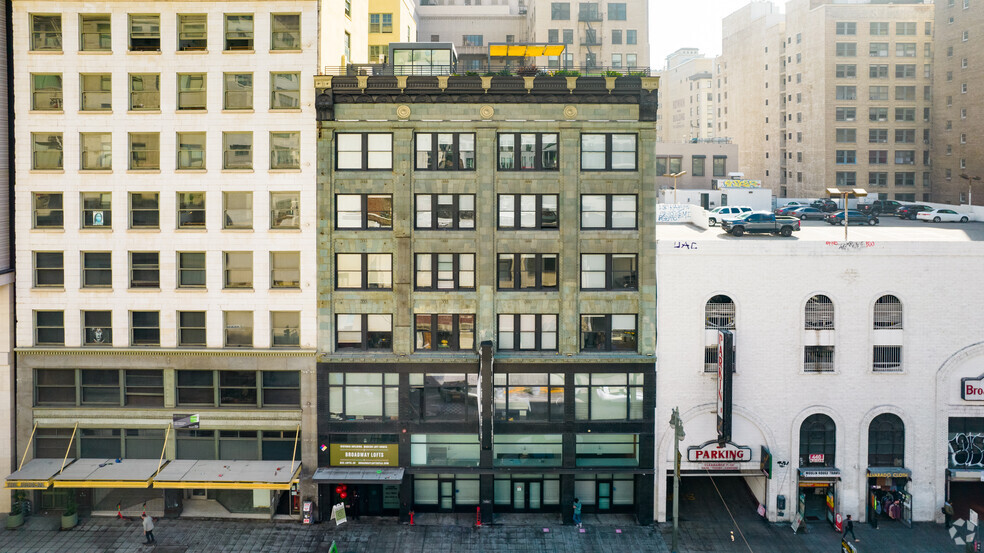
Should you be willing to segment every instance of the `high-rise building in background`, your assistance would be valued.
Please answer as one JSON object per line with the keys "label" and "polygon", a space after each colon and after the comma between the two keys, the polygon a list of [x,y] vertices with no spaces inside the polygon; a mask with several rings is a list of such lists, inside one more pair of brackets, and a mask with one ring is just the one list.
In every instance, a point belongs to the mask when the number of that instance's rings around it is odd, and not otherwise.
{"label": "high-rise building in background", "polygon": [[393,42],[412,42],[418,40],[417,36],[416,7],[414,0],[369,0],[368,13],[368,63],[383,63],[387,62],[389,44]]}
{"label": "high-rise building in background", "polygon": [[714,60],[706,57],[695,48],[682,48],[666,57],[666,67],[659,71],[660,83],[659,95],[661,108],[658,116],[657,131],[658,141],[665,142],[703,141],[715,137],[714,118],[715,107],[712,75]]}
{"label": "high-rise building in background", "polygon": [[[338,68],[354,63],[370,63],[369,52],[370,19],[369,14],[370,2],[366,0],[323,0],[318,2],[317,14],[321,17],[315,17],[318,22],[318,68]],[[391,2],[384,2],[388,7]],[[392,0],[392,2],[399,2],[402,0]]]}
{"label": "high-rise building in background", "polygon": [[984,50],[981,46],[984,35],[984,4],[967,0],[938,0],[935,4],[935,42],[933,63],[932,196],[934,201],[949,203],[966,203],[972,199],[975,205],[984,204],[984,179],[984,70]]}

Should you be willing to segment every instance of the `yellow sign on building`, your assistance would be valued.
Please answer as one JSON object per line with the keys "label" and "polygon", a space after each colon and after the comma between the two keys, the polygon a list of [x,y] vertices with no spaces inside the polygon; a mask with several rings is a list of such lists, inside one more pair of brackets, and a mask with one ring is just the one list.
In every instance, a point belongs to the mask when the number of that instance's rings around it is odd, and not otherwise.
{"label": "yellow sign on building", "polygon": [[399,466],[398,449],[398,444],[334,444],[330,444],[330,465],[342,467],[362,467]]}

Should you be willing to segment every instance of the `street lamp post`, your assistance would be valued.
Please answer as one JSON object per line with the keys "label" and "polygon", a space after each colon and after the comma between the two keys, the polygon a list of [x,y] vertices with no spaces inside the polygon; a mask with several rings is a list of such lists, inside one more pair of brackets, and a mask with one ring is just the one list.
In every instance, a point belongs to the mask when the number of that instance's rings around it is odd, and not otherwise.
{"label": "street lamp post", "polygon": [[680,449],[680,441],[685,438],[685,433],[683,427],[682,421],[679,415],[679,408],[675,407],[672,412],[670,421],[670,425],[674,430],[674,471],[673,494],[673,527],[671,553],[677,553],[678,549],[679,493],[680,469],[681,460]]}
{"label": "street lamp post", "polygon": [[682,176],[687,174],[687,171],[682,171],[675,173],[667,173],[661,176],[673,178],[674,184],[674,205],[677,201],[677,179]]}
{"label": "street lamp post", "polygon": [[848,202],[848,197],[862,198],[867,196],[867,192],[863,189],[857,188],[851,189],[827,188],[828,197],[843,196],[844,214],[845,240],[846,242],[848,239],[849,215]]}
{"label": "street lamp post", "polygon": [[980,181],[983,179],[979,176],[971,176],[965,173],[959,175],[961,178],[966,180],[968,185],[968,206],[972,206],[972,186],[974,181]]}

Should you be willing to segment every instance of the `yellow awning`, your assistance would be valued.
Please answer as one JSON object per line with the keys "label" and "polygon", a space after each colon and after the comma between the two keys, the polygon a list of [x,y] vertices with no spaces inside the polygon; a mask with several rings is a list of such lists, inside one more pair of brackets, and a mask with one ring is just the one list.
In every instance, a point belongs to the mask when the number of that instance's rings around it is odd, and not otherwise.
{"label": "yellow awning", "polygon": [[489,57],[526,57],[559,56],[564,50],[565,46],[562,44],[523,44],[509,43],[505,44],[499,43],[489,44]]}
{"label": "yellow awning", "polygon": [[92,459],[85,458],[77,460],[63,469],[53,480],[53,486],[57,488],[148,488],[159,467],[159,461],[155,459]]}
{"label": "yellow awning", "polygon": [[18,470],[6,477],[4,484],[4,489],[46,489],[51,486],[54,477],[59,473],[63,461],[59,459],[32,459],[25,464]]}
{"label": "yellow awning", "polygon": [[175,460],[168,463],[153,480],[153,488],[176,489],[250,489],[289,490],[292,484],[299,483],[300,463],[288,461]]}

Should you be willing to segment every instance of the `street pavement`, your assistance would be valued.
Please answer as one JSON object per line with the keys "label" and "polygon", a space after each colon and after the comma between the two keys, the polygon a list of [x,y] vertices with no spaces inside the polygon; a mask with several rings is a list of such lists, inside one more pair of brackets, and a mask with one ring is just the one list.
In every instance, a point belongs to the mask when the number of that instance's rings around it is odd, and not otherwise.
{"label": "street pavement", "polygon": [[[340,553],[452,553],[475,552],[516,553],[571,552],[609,553],[670,552],[672,524],[637,526],[630,517],[585,515],[583,532],[571,525],[561,525],[558,515],[498,515],[494,525],[475,528],[473,515],[453,515],[419,514],[415,526],[400,524],[391,518],[365,518],[336,527],[334,522],[312,525],[291,522],[167,519],[156,521],[157,546],[144,546],[139,520],[91,518],[69,531],[59,531],[59,517],[31,516],[23,527],[15,530],[0,529],[0,553],[220,553],[327,553],[332,541],[337,542]],[[680,523],[679,552],[838,553],[840,538],[827,524],[815,524],[807,534],[793,534],[788,524],[772,524],[760,520],[735,526],[729,521],[693,521]],[[941,524],[917,523],[910,529],[895,523],[883,523],[877,532],[865,524],[857,524],[858,553],[959,553],[965,550],[953,544]]]}

